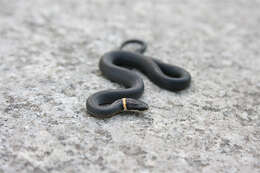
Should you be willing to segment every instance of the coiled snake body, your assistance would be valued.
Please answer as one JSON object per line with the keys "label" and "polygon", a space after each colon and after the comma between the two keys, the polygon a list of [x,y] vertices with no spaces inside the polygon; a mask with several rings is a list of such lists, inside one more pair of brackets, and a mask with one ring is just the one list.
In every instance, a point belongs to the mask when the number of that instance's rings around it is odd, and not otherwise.
{"label": "coiled snake body", "polygon": [[[102,56],[99,63],[99,67],[103,75],[111,81],[116,82],[125,86],[125,89],[117,89],[101,91],[94,94],[90,96],[87,100],[86,105],[88,113],[95,117],[102,118],[107,118],[124,111],[143,111],[148,109],[148,105],[145,103],[137,99],[141,96],[144,91],[144,84],[142,78],[127,68],[135,68],[139,70],[145,74],[151,81],[160,87],[172,91],[178,91],[186,88],[189,86],[191,79],[190,73],[182,68],[172,65],[167,64],[153,58],[142,55],[146,49],[146,45],[143,41],[137,40],[128,40],[122,44],[119,50],[112,51],[107,53]],[[125,51],[121,49],[126,45],[131,43],[136,43],[141,45],[141,48],[136,52]]]}

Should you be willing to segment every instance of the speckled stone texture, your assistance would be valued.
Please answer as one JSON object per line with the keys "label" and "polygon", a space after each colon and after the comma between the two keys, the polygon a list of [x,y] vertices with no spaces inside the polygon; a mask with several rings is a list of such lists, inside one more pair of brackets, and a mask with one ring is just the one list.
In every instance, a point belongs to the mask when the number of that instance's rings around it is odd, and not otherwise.
{"label": "speckled stone texture", "polygon": [[[231,173],[260,172],[260,9],[260,0],[222,0],[212,1],[174,0],[146,1],[134,0],[128,1],[106,0],[0,0],[0,173],[45,173],[70,172],[68,173],[101,172],[109,173],[130,172],[178,172],[182,173],[191,172],[226,172]],[[118,47],[120,43],[129,38],[140,38],[148,42],[148,50],[146,54],[160,59],[165,62],[181,66],[188,70],[193,77],[191,87],[179,93],[174,93],[161,89],[153,84],[144,76],[145,92],[141,99],[150,105],[150,110],[142,114],[125,113],[109,119],[101,120],[90,116],[86,113],[85,102],[89,95],[104,89],[122,87],[109,81],[102,76],[98,68],[98,62],[101,55]]]}

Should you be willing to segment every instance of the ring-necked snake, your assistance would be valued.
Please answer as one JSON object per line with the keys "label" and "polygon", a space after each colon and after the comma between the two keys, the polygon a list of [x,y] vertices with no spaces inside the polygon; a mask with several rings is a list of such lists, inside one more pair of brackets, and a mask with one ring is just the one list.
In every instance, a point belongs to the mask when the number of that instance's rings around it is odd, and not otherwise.
{"label": "ring-necked snake", "polygon": [[[186,88],[189,86],[191,79],[189,72],[177,66],[167,64],[153,58],[146,56],[142,55],[145,51],[147,47],[146,43],[140,40],[126,40],[121,46],[119,50],[111,51],[103,55],[99,63],[99,67],[103,75],[111,81],[116,82],[125,86],[125,89],[120,89],[106,90],[98,92],[90,96],[87,100],[86,105],[88,113],[95,117],[102,118],[107,118],[124,111],[143,111],[148,109],[148,105],[145,103],[137,99],[143,94],[144,90],[144,84],[142,78],[134,72],[129,69],[133,68],[137,69],[142,72],[154,83],[160,87],[172,91],[178,91]],[[125,46],[132,43],[139,44],[141,47],[135,52],[126,51],[122,50]]]}

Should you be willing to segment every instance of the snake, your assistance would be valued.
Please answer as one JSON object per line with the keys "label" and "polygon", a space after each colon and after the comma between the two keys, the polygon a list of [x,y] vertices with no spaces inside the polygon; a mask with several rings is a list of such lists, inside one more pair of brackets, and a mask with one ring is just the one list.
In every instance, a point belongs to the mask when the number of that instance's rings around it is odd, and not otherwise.
{"label": "snake", "polygon": [[[128,111],[141,112],[149,109],[148,104],[138,99],[140,98],[144,91],[144,82],[140,75],[131,69],[137,69],[147,76],[152,82],[161,88],[171,91],[177,92],[186,88],[190,85],[191,80],[191,76],[189,72],[182,68],[177,66],[165,63],[157,59],[143,55],[147,48],[147,44],[143,41],[138,39],[130,39],[122,43],[119,49],[113,50],[106,53],[102,56],[99,62],[99,67],[102,74],[104,76],[111,81],[124,86],[125,88],[103,90],[95,93],[89,96],[86,102],[86,108],[88,113],[92,116],[99,118],[108,118],[116,115],[122,112]],[[123,49],[130,44],[137,44],[139,48],[133,51]]]}

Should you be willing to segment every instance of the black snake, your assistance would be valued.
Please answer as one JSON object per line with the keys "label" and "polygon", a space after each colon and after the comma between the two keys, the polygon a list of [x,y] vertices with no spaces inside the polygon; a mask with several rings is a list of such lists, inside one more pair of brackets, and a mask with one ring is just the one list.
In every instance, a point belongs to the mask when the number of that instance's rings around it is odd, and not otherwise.
{"label": "black snake", "polygon": [[[151,81],[160,87],[172,91],[178,91],[186,88],[190,85],[191,77],[189,73],[185,70],[177,66],[167,64],[153,58],[143,55],[147,47],[146,43],[140,40],[126,40],[121,46],[119,50],[111,51],[103,55],[99,63],[99,67],[103,75],[111,81],[116,82],[125,86],[125,89],[120,89],[106,90],[98,92],[90,96],[87,100],[86,105],[88,113],[95,117],[102,118],[107,118],[112,116],[123,111],[143,111],[148,109],[148,105],[145,103],[137,99],[143,94],[144,90],[144,84],[142,78],[138,75],[129,69],[134,68],[139,70],[145,74]],[[141,45],[142,47],[135,52],[126,51],[122,50],[124,46],[131,43],[136,43]]]}

